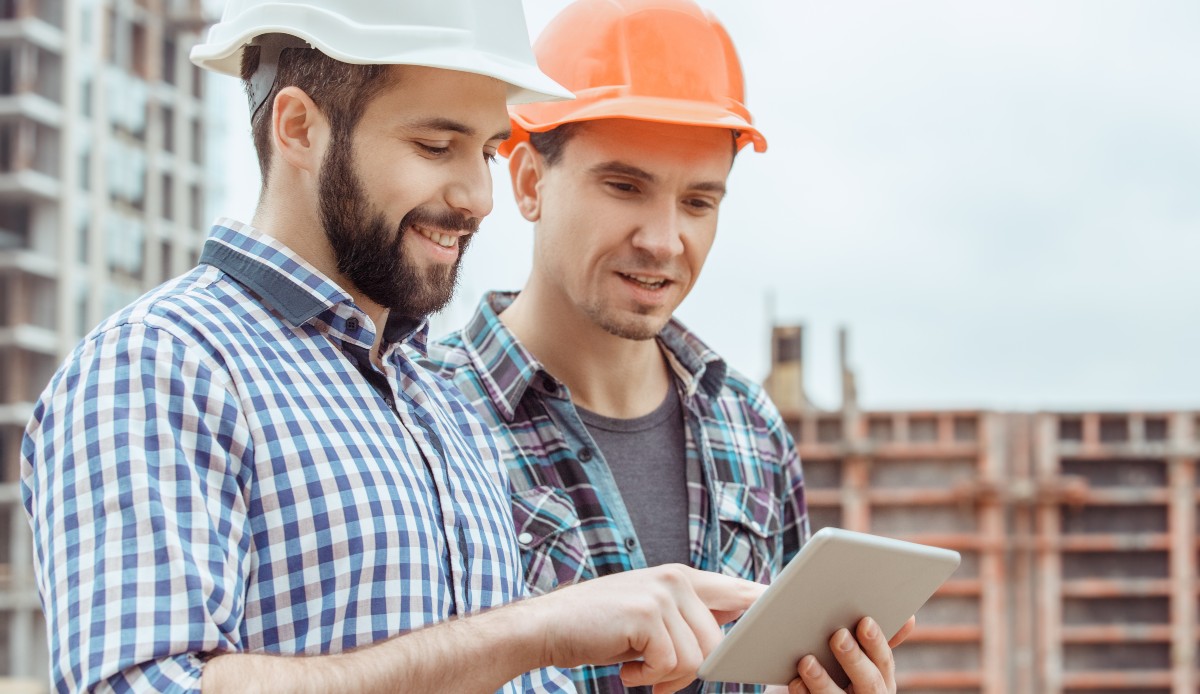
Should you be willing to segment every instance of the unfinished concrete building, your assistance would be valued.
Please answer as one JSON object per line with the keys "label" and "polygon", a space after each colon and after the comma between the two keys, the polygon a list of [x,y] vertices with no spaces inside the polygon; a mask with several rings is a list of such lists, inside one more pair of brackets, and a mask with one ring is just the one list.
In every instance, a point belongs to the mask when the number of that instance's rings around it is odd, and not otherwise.
{"label": "unfinished concrete building", "polygon": [[38,598],[32,582],[29,532],[18,490],[20,437],[35,401],[62,359],[92,325],[152,287],[194,265],[210,219],[205,205],[211,191],[205,171],[206,151],[212,144],[207,128],[203,78],[186,57],[204,22],[199,0],[0,0],[0,472],[0,676],[29,679],[47,687],[46,642]]}
{"label": "unfinished concrete building", "polygon": [[843,404],[838,411],[819,411],[803,394],[803,328],[788,326],[773,329],[773,367],[766,384],[785,416],[803,460],[813,527],[836,526],[956,549],[964,564],[918,615],[918,632],[896,652],[900,690],[909,694],[1097,694],[1104,691],[1149,694],[1194,694],[1200,690],[1198,583],[1200,482],[1195,471],[1200,454],[1200,412],[1120,412],[862,411],[858,405],[853,372],[846,366],[845,332],[841,337]]}

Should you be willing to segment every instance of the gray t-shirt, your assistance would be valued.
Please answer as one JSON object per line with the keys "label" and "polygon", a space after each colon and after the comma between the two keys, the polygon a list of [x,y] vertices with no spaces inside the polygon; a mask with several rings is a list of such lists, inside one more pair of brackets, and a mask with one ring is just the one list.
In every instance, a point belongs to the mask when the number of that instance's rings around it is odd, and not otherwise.
{"label": "gray t-shirt", "polygon": [[672,563],[689,564],[690,554],[684,418],[676,388],[672,386],[663,402],[652,413],[633,419],[615,419],[577,408],[581,418],[600,450],[613,475],[628,511],[648,566]]}
{"label": "gray t-shirt", "polygon": [[[690,564],[685,428],[682,410],[676,388],[672,386],[663,402],[650,414],[632,419],[613,419],[577,407],[580,416],[612,472],[629,514],[648,566],[670,563]],[[700,690],[700,682],[694,682],[678,694],[697,694]],[[651,691],[640,687],[630,691]]]}

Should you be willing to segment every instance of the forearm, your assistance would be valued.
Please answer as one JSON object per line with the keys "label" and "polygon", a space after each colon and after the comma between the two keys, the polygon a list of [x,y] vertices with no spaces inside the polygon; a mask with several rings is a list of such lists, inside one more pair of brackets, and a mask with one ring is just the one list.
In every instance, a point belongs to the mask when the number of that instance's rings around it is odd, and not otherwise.
{"label": "forearm", "polygon": [[403,691],[493,692],[522,673],[548,665],[542,637],[522,616],[519,604],[459,620],[453,620],[346,653],[321,656],[280,656],[256,654],[225,654],[212,659],[203,669],[202,684],[204,694],[222,694],[226,692],[302,692],[354,691],[366,694]]}

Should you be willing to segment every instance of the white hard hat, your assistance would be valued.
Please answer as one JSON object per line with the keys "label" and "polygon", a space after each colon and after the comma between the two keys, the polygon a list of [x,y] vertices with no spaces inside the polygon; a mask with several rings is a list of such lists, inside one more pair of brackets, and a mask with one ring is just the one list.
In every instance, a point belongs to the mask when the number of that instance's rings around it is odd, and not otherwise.
{"label": "white hard hat", "polygon": [[242,49],[263,35],[284,34],[297,37],[335,60],[353,64],[396,64],[428,66],[485,75],[510,84],[508,102],[513,104],[574,98],[570,92],[545,75],[538,67],[529,42],[521,0],[228,0],[221,21],[210,28],[206,41],[194,47],[189,57],[196,66],[239,77]]}

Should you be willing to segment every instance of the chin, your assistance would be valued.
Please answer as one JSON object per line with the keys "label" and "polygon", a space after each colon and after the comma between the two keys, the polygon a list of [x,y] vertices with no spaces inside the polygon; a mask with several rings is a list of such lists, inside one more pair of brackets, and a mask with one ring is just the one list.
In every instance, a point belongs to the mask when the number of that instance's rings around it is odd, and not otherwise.
{"label": "chin", "polygon": [[626,339],[638,341],[650,340],[656,337],[669,320],[669,317],[663,318],[642,315],[638,316],[612,317],[597,324],[612,335]]}

